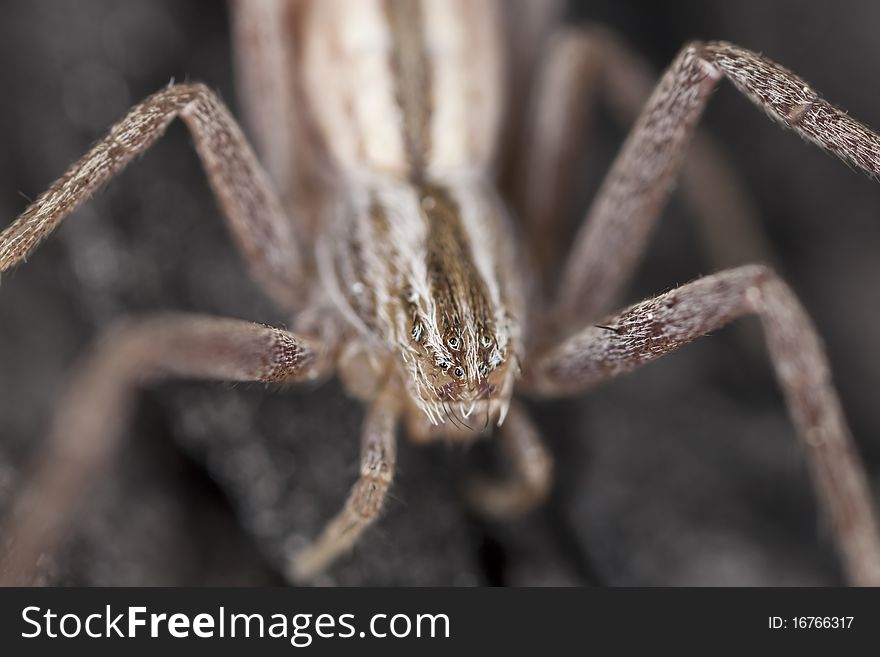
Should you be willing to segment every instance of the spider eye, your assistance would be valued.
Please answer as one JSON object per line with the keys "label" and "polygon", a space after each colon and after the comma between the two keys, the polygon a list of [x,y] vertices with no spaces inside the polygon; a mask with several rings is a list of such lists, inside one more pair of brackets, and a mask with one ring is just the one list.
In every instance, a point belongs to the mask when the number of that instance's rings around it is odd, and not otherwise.
{"label": "spider eye", "polygon": [[445,361],[441,361],[439,365],[442,370],[445,371],[450,370],[448,369],[452,366],[449,362]]}
{"label": "spider eye", "polygon": [[460,366],[456,366],[453,372],[454,374],[457,378],[462,378],[464,375],[464,369]]}
{"label": "spider eye", "polygon": [[479,366],[479,371],[480,375],[484,377],[488,376],[489,370],[489,366],[484,363]]}
{"label": "spider eye", "polygon": [[480,337],[480,343],[483,348],[487,349],[491,347],[493,343],[492,338],[485,334]]}
{"label": "spider eye", "polygon": [[449,347],[454,350],[458,350],[460,346],[460,339],[454,336],[449,338],[447,342]]}

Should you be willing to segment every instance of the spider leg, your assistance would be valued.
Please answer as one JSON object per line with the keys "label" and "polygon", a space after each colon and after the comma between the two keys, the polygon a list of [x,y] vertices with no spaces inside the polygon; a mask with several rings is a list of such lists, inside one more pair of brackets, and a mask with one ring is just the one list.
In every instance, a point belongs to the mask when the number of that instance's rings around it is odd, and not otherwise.
{"label": "spider leg", "polygon": [[602,326],[589,326],[538,357],[532,370],[526,375],[534,389],[546,394],[571,393],[599,383],[658,358],[703,335],[745,315],[759,315],[775,371],[803,445],[819,498],[829,517],[846,572],[854,584],[880,586],[880,537],[870,487],[841,409],[821,342],[812,324],[793,292],[767,267],[752,265],[721,272],[695,281],[638,304],[601,322]]}
{"label": "spider leg", "polygon": [[596,197],[577,236],[561,280],[555,309],[564,329],[580,326],[604,311],[630,275],[684,161],[685,150],[712,90],[723,76],[781,125],[789,128],[871,176],[880,176],[880,136],[824,100],[804,81],[786,69],[757,54],[726,42],[687,44],[667,70],[641,114]]}
{"label": "spider leg", "polygon": [[293,198],[282,198],[284,202],[294,201],[298,211],[291,213],[291,220],[299,231],[312,233],[320,215],[316,210],[318,203],[316,195],[323,191],[319,168],[329,163],[327,156],[314,137],[313,120],[308,111],[308,104],[303,96],[302,81],[298,79],[301,66],[299,49],[290,45],[288,35],[293,23],[298,35],[308,3],[303,0],[264,0],[257,2],[234,0],[230,6],[238,95],[257,150],[276,188]]}
{"label": "spider leg", "polygon": [[396,458],[396,427],[399,414],[399,389],[389,384],[373,402],[364,424],[361,441],[360,475],[353,487],[343,508],[326,526],[316,542],[291,557],[288,576],[295,582],[311,579],[322,571],[342,553],[351,548],[365,530],[379,517],[394,475]]}
{"label": "spider leg", "polygon": [[[568,210],[576,198],[579,180],[585,167],[590,131],[584,129],[597,101],[601,101],[620,124],[628,126],[636,120],[655,86],[657,77],[649,65],[620,37],[607,29],[592,26],[558,29],[549,42],[540,72],[529,123],[526,128],[514,199],[519,216],[523,219],[535,261],[545,283],[552,284],[571,218]],[[709,135],[698,132],[694,137],[690,158],[683,164],[682,189],[685,201],[692,208],[696,226],[714,269],[724,269],[750,261],[772,262],[771,253],[750,199],[720,147]]]}
{"label": "spider leg", "polygon": [[500,433],[501,445],[512,467],[512,478],[500,481],[477,478],[468,483],[466,490],[467,500],[476,510],[490,517],[503,518],[524,515],[544,500],[552,485],[553,461],[538,432],[522,405],[514,401]]}
{"label": "spider leg", "polygon": [[134,323],[110,333],[83,362],[58,409],[46,443],[0,529],[0,583],[6,585],[31,583],[38,558],[52,549],[73,519],[75,508],[115,452],[137,388],[148,382],[171,378],[193,378],[232,381],[285,382],[317,376],[324,364],[318,344],[281,330],[241,320],[182,314],[167,314]]}
{"label": "spider leg", "polygon": [[138,104],[27,208],[17,219],[0,234],[0,272],[4,272],[25,259],[65,218],[160,137],[173,119],[179,116],[190,129],[213,191],[219,200],[234,237],[257,278],[272,297],[286,308],[298,307],[305,293],[302,259],[291,225],[267,177],[232,116],[215,94],[202,84],[183,84],[166,87]]}

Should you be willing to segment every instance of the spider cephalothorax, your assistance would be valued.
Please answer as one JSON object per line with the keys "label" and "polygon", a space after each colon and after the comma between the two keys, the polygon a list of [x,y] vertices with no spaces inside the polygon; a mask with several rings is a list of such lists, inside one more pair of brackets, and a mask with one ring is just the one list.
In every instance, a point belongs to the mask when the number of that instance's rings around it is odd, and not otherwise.
{"label": "spider cephalothorax", "polygon": [[336,218],[337,224],[322,269],[344,315],[363,339],[396,354],[409,395],[432,425],[448,422],[472,434],[503,418],[509,404],[521,349],[519,319],[522,312],[515,272],[509,271],[512,249],[503,209],[490,187],[477,177],[466,176],[441,182],[412,182],[386,178],[371,178],[357,183],[358,192],[350,196]]}

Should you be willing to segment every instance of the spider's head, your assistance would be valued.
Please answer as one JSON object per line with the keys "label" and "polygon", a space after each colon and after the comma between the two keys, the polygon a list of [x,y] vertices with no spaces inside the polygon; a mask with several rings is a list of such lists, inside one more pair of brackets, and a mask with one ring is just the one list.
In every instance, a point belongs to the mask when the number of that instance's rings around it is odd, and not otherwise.
{"label": "spider's head", "polygon": [[417,316],[411,326],[408,346],[402,352],[409,390],[415,402],[427,415],[432,424],[450,423],[461,429],[481,430],[493,423],[503,423],[512,395],[514,382],[519,370],[517,342],[513,323],[505,318],[503,323],[475,321],[460,323],[430,323]]}
{"label": "spider's head", "polygon": [[520,293],[510,235],[502,209],[492,196],[479,187],[422,187],[420,206],[425,233],[419,256],[420,265],[411,269],[420,273],[408,279],[396,331],[409,390],[413,399],[434,425],[450,423],[462,430],[479,430],[494,422],[503,423],[512,395],[514,382],[519,372],[520,340],[518,318],[521,313]]}
{"label": "spider's head", "polygon": [[328,241],[319,262],[339,307],[360,331],[398,356],[399,373],[416,413],[411,417],[422,427],[446,425],[441,433],[458,426],[460,433],[473,433],[505,417],[519,369],[521,346],[519,322],[523,315],[523,286],[520,280],[522,264],[516,257],[512,231],[498,196],[484,181],[469,175],[439,183],[414,183],[376,177],[352,186],[332,243]]}

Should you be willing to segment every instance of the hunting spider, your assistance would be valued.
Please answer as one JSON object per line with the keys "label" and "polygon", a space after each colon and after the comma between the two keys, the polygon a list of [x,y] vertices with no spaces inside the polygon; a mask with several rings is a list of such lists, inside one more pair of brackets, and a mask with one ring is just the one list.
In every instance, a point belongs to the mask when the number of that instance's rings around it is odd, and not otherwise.
{"label": "hunting spider", "polygon": [[[639,112],[646,83],[637,61],[614,37],[600,30],[560,30],[550,36],[530,23],[541,11],[501,16],[495,3],[432,0],[371,2],[269,0],[233,3],[243,97],[265,172],[232,116],[213,92],[199,83],[169,85],[136,106],[0,235],[0,273],[23,261],[59,223],[156,140],[176,117],[186,123],[229,228],[255,278],[278,305],[294,315],[294,331],[225,318],[170,313],[122,326],[102,340],[79,370],[59,408],[43,452],[3,526],[2,581],[30,582],[37,556],[52,550],[70,520],[68,511],[118,446],[136,388],[159,379],[182,378],[289,383],[338,375],[349,393],[369,406],[361,438],[360,475],[344,507],[309,548],[291,555],[287,574],[294,581],[310,580],[353,544],[380,513],[394,475],[397,425],[415,442],[469,442],[496,429],[510,466],[510,479],[471,481],[466,496],[480,513],[501,518],[528,512],[546,496],[552,481],[552,460],[516,394],[544,396],[573,395],[660,357],[740,316],[759,315],[773,363],[848,576],[854,584],[880,584],[880,539],[869,488],[838,402],[820,340],[792,291],[765,265],[744,266],[707,276],[611,315],[607,307],[630,277],[678,173],[724,188],[713,147],[697,140],[690,168],[684,158],[712,89],[725,77],[773,119],[874,177],[880,173],[880,137],[819,97],[805,81],[762,56],[725,42],[691,43],[683,48]],[[596,94],[638,119],[589,210],[558,277],[554,275],[553,246],[573,183],[570,132]],[[531,53],[546,45],[531,80]],[[517,245],[512,216],[525,239]]]}

